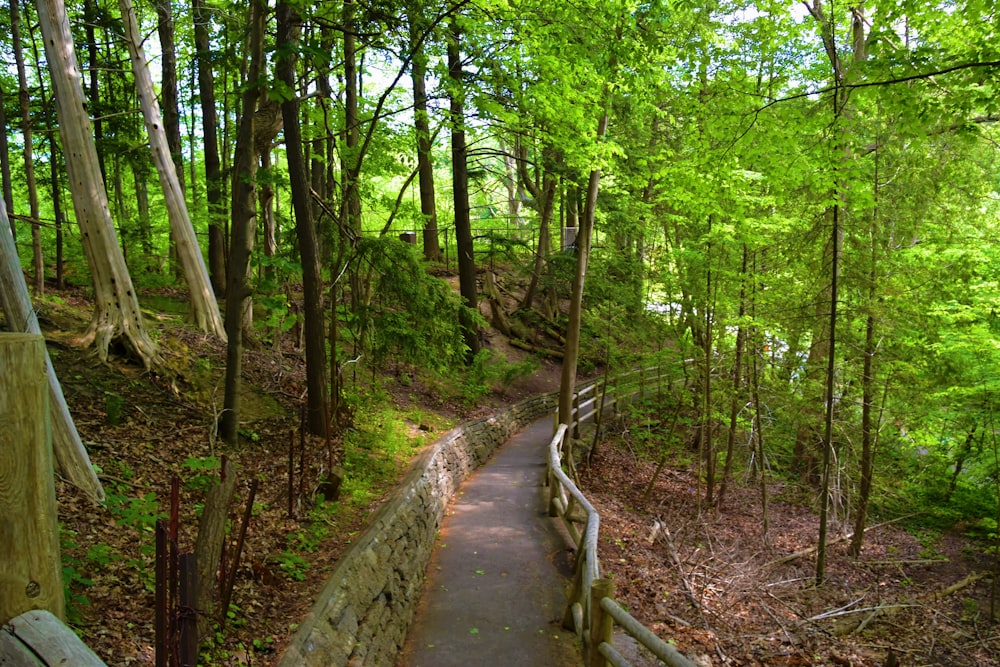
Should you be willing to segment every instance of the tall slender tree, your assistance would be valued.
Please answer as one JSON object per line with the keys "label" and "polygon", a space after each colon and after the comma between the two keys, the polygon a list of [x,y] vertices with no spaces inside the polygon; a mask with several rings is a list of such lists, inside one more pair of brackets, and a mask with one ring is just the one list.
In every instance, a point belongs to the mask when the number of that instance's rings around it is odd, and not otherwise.
{"label": "tall slender tree", "polygon": [[251,292],[247,281],[257,223],[257,204],[256,187],[258,159],[255,149],[255,119],[264,65],[264,32],[266,8],[262,0],[252,0],[249,26],[249,63],[241,99],[241,115],[237,140],[233,179],[232,225],[227,280],[225,322],[228,339],[227,348],[224,407],[220,422],[220,434],[227,443],[234,444],[238,441],[241,402],[243,355],[243,319],[249,307]]}
{"label": "tall slender tree", "polygon": [[208,208],[208,267],[213,288],[217,296],[225,295],[227,251],[223,171],[219,153],[218,124],[218,113],[216,107],[215,80],[209,27],[212,18],[203,0],[193,0],[195,56],[198,70],[198,83],[202,120],[202,145],[204,153],[207,204]]}
{"label": "tall slender tree", "polygon": [[461,324],[468,352],[467,361],[471,360],[480,350],[479,331],[472,314],[478,311],[478,292],[476,282],[474,248],[471,227],[468,180],[468,155],[465,134],[464,100],[465,96],[465,83],[460,49],[462,32],[457,18],[453,17],[450,23],[447,50],[450,85],[449,90],[452,137],[451,145],[457,262],[458,260],[460,291],[467,309],[462,311]]}
{"label": "tall slender tree", "polygon": [[181,141],[176,49],[174,36],[175,32],[171,0],[156,0],[155,5],[157,16],[157,31],[160,43],[161,75],[160,87],[163,128],[171,159],[176,169],[178,182],[182,193],[185,189],[184,166]]}
{"label": "tall slender tree", "polygon": [[[4,99],[5,95],[2,84],[0,84],[0,129],[4,132],[0,136],[0,181],[2,181],[2,198],[8,211],[13,212],[13,192],[7,135],[8,131],[8,120],[6,115]],[[16,228],[13,217],[9,220],[12,234],[16,241]]]}
{"label": "tall slender tree", "polygon": [[21,116],[21,129],[23,140],[23,150],[25,181],[28,193],[31,226],[33,269],[34,282],[33,287],[36,294],[40,295],[44,293],[44,262],[41,239],[40,211],[34,166],[33,125],[30,104],[30,92],[28,88],[22,42],[19,0],[10,0],[11,34],[18,81],[18,97]]}
{"label": "tall slender tree", "polygon": [[442,255],[438,235],[437,212],[436,208],[431,135],[427,100],[426,81],[428,58],[426,52],[426,29],[427,23],[420,6],[415,0],[408,0],[407,15],[409,34],[409,46],[412,56],[411,75],[414,103],[414,121],[417,143],[418,181],[421,211],[423,218],[422,240],[424,257],[430,261],[440,261]]}
{"label": "tall slender tree", "polygon": [[297,95],[296,66],[301,17],[289,2],[283,0],[277,4],[277,40],[276,79],[283,86],[281,108],[293,209],[303,273],[307,399],[307,421],[309,429],[315,434],[326,435],[329,428],[326,387],[326,355],[325,320],[323,310],[323,290],[318,239],[313,219],[299,114],[300,103]]}

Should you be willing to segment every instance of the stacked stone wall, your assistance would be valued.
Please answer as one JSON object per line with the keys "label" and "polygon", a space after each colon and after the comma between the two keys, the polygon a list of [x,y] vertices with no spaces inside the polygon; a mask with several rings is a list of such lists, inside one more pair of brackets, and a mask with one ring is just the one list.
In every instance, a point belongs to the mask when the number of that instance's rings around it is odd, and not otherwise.
{"label": "stacked stone wall", "polygon": [[469,474],[488,460],[495,450],[528,424],[554,411],[557,399],[555,393],[531,398],[495,415],[460,425],[438,440],[421,456],[391,498],[376,512],[369,527],[342,557],[313,606],[278,663],[281,667],[318,666],[386,666],[393,665],[413,618],[437,532],[449,501]]}

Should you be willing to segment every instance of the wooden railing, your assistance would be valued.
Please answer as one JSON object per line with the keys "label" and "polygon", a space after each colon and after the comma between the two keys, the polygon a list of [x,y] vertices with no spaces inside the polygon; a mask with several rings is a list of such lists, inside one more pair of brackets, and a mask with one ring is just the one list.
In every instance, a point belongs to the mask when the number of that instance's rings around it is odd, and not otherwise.
{"label": "wooden railing", "polygon": [[582,643],[585,663],[589,667],[604,667],[609,664],[619,667],[627,667],[631,664],[611,645],[615,623],[662,661],[672,667],[695,667],[693,663],[635,619],[614,600],[614,585],[611,579],[602,579],[597,549],[600,517],[596,510],[563,469],[563,453],[570,451],[566,446],[569,433],[579,434],[580,425],[590,420],[599,428],[601,417],[612,408],[646,396],[651,389],[662,390],[665,375],[658,366],[636,370],[607,381],[597,381],[579,388],[574,398],[572,414],[568,424],[559,424],[549,445],[548,459],[549,515],[561,518],[576,547],[574,575],[563,623],[566,629],[575,631]]}

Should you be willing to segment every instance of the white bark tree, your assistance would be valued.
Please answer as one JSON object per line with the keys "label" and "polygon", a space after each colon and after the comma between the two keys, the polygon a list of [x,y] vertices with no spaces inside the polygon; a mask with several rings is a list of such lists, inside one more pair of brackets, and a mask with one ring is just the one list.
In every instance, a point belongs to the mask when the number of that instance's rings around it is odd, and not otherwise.
{"label": "white bark tree", "polygon": [[82,91],[82,75],[75,56],[74,45],[63,0],[35,0],[55,97],[60,134],[66,158],[70,189],[84,249],[93,282],[95,307],[93,319],[80,341],[84,345],[94,345],[100,358],[106,362],[111,341],[118,340],[149,369],[160,364],[159,349],[145,331],[136,293],[116,235],[100,170],[95,142]]}
{"label": "white bark tree", "polygon": [[170,226],[175,242],[177,256],[190,291],[191,317],[198,328],[225,341],[226,335],[218,305],[187,209],[183,191],[170,151],[147,60],[141,44],[141,38],[132,0],[118,0],[125,28],[125,37],[154,161],[164,195]]}
{"label": "white bark tree", "polygon": [[[53,450],[59,470],[66,479],[96,501],[104,500],[104,493],[70,414],[59,383],[46,351],[46,362],[49,387]],[[31,302],[18,256],[5,205],[0,200],[0,303],[9,328],[16,333],[41,333],[39,324]]]}

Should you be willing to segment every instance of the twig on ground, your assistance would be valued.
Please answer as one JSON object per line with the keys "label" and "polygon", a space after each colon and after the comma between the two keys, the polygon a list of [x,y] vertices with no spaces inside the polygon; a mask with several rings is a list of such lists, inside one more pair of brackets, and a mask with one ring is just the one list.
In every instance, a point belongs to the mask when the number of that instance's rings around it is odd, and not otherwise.
{"label": "twig on ground", "polygon": [[669,528],[668,529],[665,525],[661,536],[668,548],[668,552],[677,568],[678,574],[686,597],[698,613],[704,627],[709,630],[709,625],[705,616],[704,611],[702,606],[694,594],[693,589],[687,575],[682,567],[680,559],[672,540]]}
{"label": "twig on ground", "polygon": [[857,604],[866,598],[867,594],[839,608],[813,616],[808,619],[814,621],[853,613],[857,613],[865,610],[851,610],[850,608]]}

